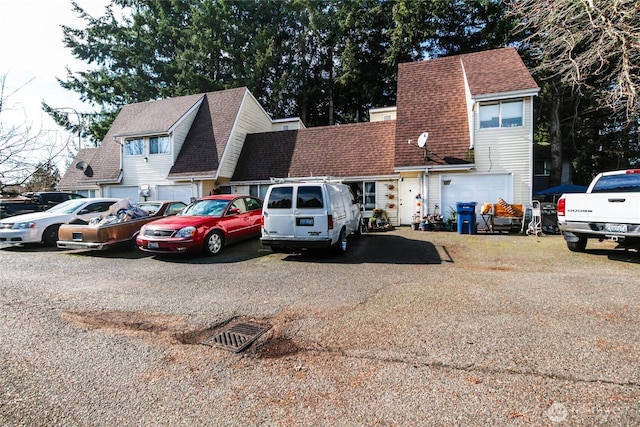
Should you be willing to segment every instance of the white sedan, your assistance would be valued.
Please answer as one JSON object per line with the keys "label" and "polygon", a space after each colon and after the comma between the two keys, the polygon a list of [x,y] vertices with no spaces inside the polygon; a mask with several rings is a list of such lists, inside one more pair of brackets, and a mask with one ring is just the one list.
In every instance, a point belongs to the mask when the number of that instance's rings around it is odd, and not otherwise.
{"label": "white sedan", "polygon": [[5,244],[14,245],[26,243],[43,243],[47,246],[55,246],[58,239],[58,228],[63,224],[78,219],[87,221],[107,211],[111,205],[120,199],[114,198],[84,198],[65,201],[45,211],[14,216],[0,220],[0,245]]}

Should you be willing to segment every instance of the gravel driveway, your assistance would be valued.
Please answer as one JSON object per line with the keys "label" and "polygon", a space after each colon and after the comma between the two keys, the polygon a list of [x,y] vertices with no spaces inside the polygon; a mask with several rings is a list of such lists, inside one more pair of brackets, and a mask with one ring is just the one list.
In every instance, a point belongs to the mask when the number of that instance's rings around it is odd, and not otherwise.
{"label": "gravel driveway", "polygon": [[[26,426],[324,425],[328,426],[381,425],[537,425],[640,425],[640,255],[615,249],[611,242],[590,242],[584,254],[569,252],[561,236],[464,235],[448,232],[420,232],[404,227],[391,232],[375,233],[351,240],[348,253],[340,256],[317,253],[304,256],[271,253],[256,240],[228,247],[217,257],[160,257],[124,250],[100,253],[24,247],[0,249],[0,426]],[[239,353],[201,343],[238,321],[271,328],[245,350]]]}

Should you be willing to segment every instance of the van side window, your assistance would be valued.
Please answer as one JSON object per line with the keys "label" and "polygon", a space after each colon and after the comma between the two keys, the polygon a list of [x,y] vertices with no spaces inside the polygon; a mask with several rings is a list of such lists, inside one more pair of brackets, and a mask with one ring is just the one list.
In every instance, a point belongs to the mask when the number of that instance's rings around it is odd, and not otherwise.
{"label": "van side window", "polygon": [[297,208],[301,209],[304,208],[322,208],[323,206],[322,188],[319,186],[298,186],[297,203]]}
{"label": "van side window", "polygon": [[293,191],[293,187],[279,187],[277,188],[273,188],[269,197],[268,204],[268,208],[275,209],[292,209]]}

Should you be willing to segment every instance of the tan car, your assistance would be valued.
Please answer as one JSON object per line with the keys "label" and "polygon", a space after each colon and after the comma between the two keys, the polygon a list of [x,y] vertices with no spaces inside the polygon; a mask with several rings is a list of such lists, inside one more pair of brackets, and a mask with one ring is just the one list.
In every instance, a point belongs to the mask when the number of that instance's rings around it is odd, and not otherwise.
{"label": "tan car", "polygon": [[133,246],[141,227],[147,223],[160,218],[177,214],[187,205],[183,202],[177,201],[147,201],[138,203],[135,207],[146,212],[147,216],[130,219],[120,213],[118,221],[111,222],[104,224],[63,224],[58,231],[57,247],[65,249],[79,249],[104,250],[118,244],[125,244],[129,243]]}

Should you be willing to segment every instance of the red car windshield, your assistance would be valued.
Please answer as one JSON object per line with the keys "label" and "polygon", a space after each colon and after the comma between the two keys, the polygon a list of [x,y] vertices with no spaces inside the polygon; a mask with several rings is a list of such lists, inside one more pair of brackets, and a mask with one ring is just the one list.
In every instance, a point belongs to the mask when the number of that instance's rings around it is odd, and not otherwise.
{"label": "red car windshield", "polygon": [[229,200],[198,200],[184,209],[180,215],[195,216],[211,216],[218,217],[222,216],[226,208],[230,202]]}

